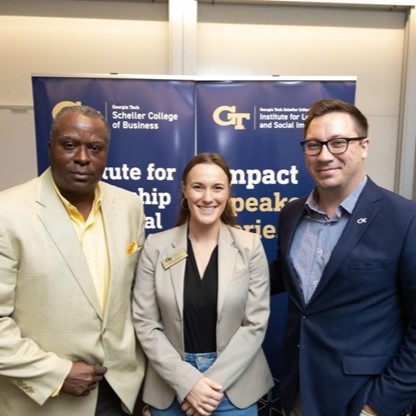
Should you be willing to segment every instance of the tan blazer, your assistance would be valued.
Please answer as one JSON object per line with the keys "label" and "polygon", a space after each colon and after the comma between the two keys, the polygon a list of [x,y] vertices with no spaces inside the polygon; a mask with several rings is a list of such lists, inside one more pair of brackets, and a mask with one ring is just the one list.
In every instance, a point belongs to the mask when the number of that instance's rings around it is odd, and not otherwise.
{"label": "tan blazer", "polygon": [[[261,345],[265,334],[269,313],[269,277],[267,260],[261,243],[257,235],[227,226],[222,224],[219,235],[218,252],[219,275],[218,280],[217,344],[218,358],[205,375],[222,385],[231,402],[238,407],[246,407],[257,401],[274,384]],[[182,359],[184,350],[183,337],[183,291],[186,260],[180,253],[187,248],[187,224],[148,237],[139,261],[133,298],[133,319],[137,335],[149,360],[144,388],[144,401],[157,408],[166,409],[171,403],[176,395],[180,403],[202,376],[200,372]],[[165,270],[162,264],[166,259],[169,267]]]}
{"label": "tan blazer", "polygon": [[62,393],[58,397],[50,398],[51,393],[62,383],[71,366],[71,361],[81,360],[90,363],[101,363],[109,368],[106,378],[128,409],[132,410],[144,373],[144,355],[136,344],[130,309],[131,288],[138,257],[136,246],[141,247],[144,239],[144,216],[140,200],[134,194],[102,182],[102,213],[108,242],[110,266],[110,284],[106,312],[102,313],[85,257],[65,208],[54,190],[50,169],[30,182],[0,193],[0,415],[23,416],[94,416],[97,388],[87,397],[75,397]]}

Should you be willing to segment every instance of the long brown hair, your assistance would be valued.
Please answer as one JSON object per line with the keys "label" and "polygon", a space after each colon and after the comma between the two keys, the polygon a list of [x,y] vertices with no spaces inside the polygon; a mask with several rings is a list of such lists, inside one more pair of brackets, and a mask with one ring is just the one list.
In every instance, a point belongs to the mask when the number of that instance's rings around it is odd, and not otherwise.
{"label": "long brown hair", "polygon": [[[193,167],[199,164],[214,164],[218,166],[223,170],[227,177],[229,186],[231,189],[231,184],[232,176],[228,166],[224,158],[220,154],[216,153],[203,152],[196,155],[188,162],[182,173],[182,184],[186,184],[189,173]],[[229,196],[224,210],[220,218],[223,223],[232,226],[236,225],[235,217],[231,202],[230,196]],[[190,217],[190,211],[186,200],[183,193],[178,218],[176,224],[178,226],[187,222]]]}

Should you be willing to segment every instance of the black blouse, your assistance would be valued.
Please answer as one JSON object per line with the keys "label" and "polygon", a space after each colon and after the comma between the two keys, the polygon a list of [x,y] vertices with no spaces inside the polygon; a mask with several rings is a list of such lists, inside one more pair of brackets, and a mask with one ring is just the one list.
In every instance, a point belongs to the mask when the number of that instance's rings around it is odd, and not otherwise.
{"label": "black blouse", "polygon": [[216,331],[217,309],[218,275],[218,245],[213,251],[202,279],[200,277],[193,251],[191,242],[188,238],[188,254],[184,280],[184,333],[185,351],[191,353],[197,353],[216,352]]}

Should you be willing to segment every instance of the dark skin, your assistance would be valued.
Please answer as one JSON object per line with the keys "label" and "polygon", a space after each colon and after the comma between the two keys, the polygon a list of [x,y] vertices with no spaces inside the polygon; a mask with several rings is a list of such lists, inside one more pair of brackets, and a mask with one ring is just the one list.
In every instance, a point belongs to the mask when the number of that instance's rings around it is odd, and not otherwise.
{"label": "dark skin", "polygon": [[96,388],[98,383],[103,379],[104,375],[107,371],[106,367],[99,365],[93,365],[78,361],[77,362],[73,362],[71,370],[65,379],[61,389],[61,391],[74,396],[87,396],[90,392],[92,390]]}
{"label": "dark skin", "polygon": [[108,133],[104,124],[100,119],[88,117],[74,113],[65,113],[59,120],[56,136],[49,143],[49,156],[53,178],[59,190],[64,197],[79,210],[82,215],[87,218],[91,209],[97,184],[101,178],[106,165],[108,150]]}
{"label": "dark skin", "polygon": [[[59,119],[57,133],[48,144],[52,175],[55,183],[62,195],[87,219],[92,207],[96,187],[102,176],[106,164],[108,152],[108,132],[103,121],[97,118],[93,118],[74,113],[66,113]],[[60,391],[75,396],[85,396],[97,387],[98,382],[102,380],[108,369],[99,363],[88,363],[76,360],[73,365],[62,386]]]}

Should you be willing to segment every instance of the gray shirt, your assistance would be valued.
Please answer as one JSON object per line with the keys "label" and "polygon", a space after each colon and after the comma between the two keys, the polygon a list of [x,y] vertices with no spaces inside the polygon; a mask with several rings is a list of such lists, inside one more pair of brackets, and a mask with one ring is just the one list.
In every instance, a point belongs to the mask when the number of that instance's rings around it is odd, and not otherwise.
{"label": "gray shirt", "polygon": [[305,303],[308,303],[320,281],[324,270],[337,243],[349,219],[360,194],[367,180],[366,175],[358,187],[340,204],[334,216],[330,218],[322,211],[318,207],[315,197],[316,190],[312,191],[305,204],[305,213],[301,221],[296,230],[290,252],[290,257],[299,279],[299,284],[304,296]]}

